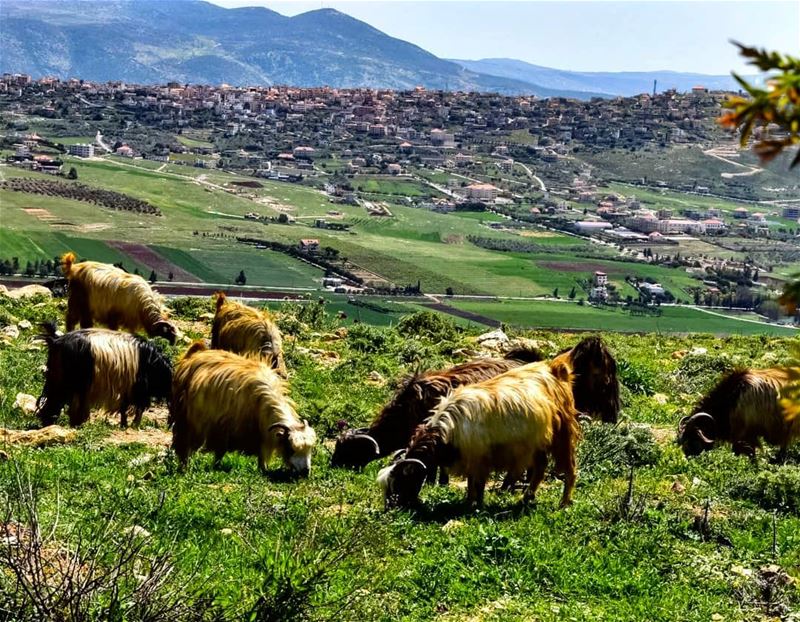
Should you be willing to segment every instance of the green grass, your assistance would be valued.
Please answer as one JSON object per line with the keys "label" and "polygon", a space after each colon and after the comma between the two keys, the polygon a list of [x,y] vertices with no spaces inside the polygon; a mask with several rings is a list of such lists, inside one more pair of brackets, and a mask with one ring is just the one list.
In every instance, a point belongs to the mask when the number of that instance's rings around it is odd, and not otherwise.
{"label": "green grass", "polygon": [[[277,287],[310,287],[319,286],[323,275],[322,271],[275,251],[244,248],[210,250],[191,250],[189,254],[192,260],[205,266],[220,278],[212,282],[232,284],[241,270],[245,271],[248,285],[257,285]],[[182,257],[173,255],[171,259],[188,270],[190,264]]]}
{"label": "green grass", "polygon": [[431,195],[437,195],[440,193],[429,187],[421,184],[417,181],[389,176],[369,176],[355,175],[351,182],[354,188],[365,193],[370,193],[394,195],[402,197],[417,197]]}
{"label": "green grass", "polygon": [[662,307],[662,316],[632,316],[622,309],[598,308],[588,305],[581,306],[576,303],[537,301],[458,301],[447,301],[454,307],[482,315],[515,326],[526,328],[541,328],[591,330],[600,328],[605,331],[656,333],[704,333],[746,335],[772,335],[795,336],[800,335],[796,329],[781,327],[764,323],[756,323],[685,307]]}
{"label": "green grass", "polygon": [[0,247],[4,258],[18,257],[23,268],[26,262],[59,257],[67,251],[74,251],[79,259],[89,259],[109,263],[123,263],[126,269],[132,271],[137,269],[141,272],[149,272],[150,268],[134,260],[129,256],[99,240],[73,236],[62,233],[36,232],[24,232],[0,229]]}
{"label": "green grass", "polygon": [[177,141],[184,145],[188,147],[195,148],[213,148],[214,144],[204,139],[195,138],[185,133],[176,136]]}
{"label": "green grass", "polygon": [[[77,442],[35,450],[6,445],[10,459],[0,464],[0,506],[8,520],[25,521],[20,501],[35,497],[41,532],[54,538],[47,551],[79,550],[94,555],[80,540],[97,547],[97,566],[104,570],[126,547],[126,530],[135,525],[147,532],[133,567],[100,584],[107,589],[78,610],[89,619],[109,619],[103,608],[113,588],[119,590],[123,619],[140,619],[131,609],[132,571],[141,577],[160,553],[171,565],[163,589],[177,591],[180,602],[202,620],[260,619],[253,609],[259,603],[282,619],[290,613],[309,620],[409,621],[512,620],[694,621],[769,619],[756,579],[760,568],[772,563],[800,580],[800,518],[796,503],[775,506],[766,490],[748,486],[765,477],[777,495],[798,490],[800,454],[794,449],[787,465],[770,464],[765,450],[755,464],[724,447],[687,461],[672,439],[678,420],[726,366],[763,366],[787,361],[791,340],[779,338],[604,334],[620,366],[623,406],[622,427],[587,426],[579,448],[580,473],[572,507],[558,511],[561,482],[549,475],[534,505],[522,505],[520,492],[502,493],[490,488],[484,510],[466,508],[462,480],[455,478],[449,487],[424,487],[420,512],[384,511],[375,478],[383,463],[374,462],[358,473],[330,468],[328,448],[341,418],[356,426],[367,423],[391,395],[393,383],[413,371],[462,361],[455,351],[477,349],[472,333],[422,338],[350,323],[345,337],[334,319],[319,317],[286,342],[290,394],[320,437],[310,479],[287,483],[278,476],[278,460],[265,478],[251,458],[229,453],[216,470],[209,455],[195,455],[185,473],[178,472],[173,455],[145,442],[110,444],[120,438],[116,425],[100,418],[78,430]],[[21,338],[0,346],[0,421],[4,427],[25,428],[36,423],[12,407],[17,391],[39,395],[45,351],[32,342],[33,331],[23,331]],[[627,455],[610,452],[603,438],[618,438],[628,446],[647,441],[652,448],[634,473],[634,512],[620,512],[627,488]],[[1,315],[36,321],[63,314],[63,302],[21,303],[0,297]],[[42,619],[25,611],[26,602],[5,567],[0,576],[0,597],[14,609],[16,619]],[[541,332],[523,334],[536,339],[548,356],[576,342],[575,335]],[[797,583],[772,597],[790,612],[800,606]],[[208,325],[183,323],[189,338],[208,337]],[[167,432],[146,413],[144,430],[152,437]],[[706,535],[695,527],[708,502],[710,510]],[[706,347],[708,355],[680,358],[672,353]],[[294,311],[285,310],[280,321],[296,327]],[[199,312],[211,308],[207,300],[187,306]],[[389,383],[368,380],[375,371]]]}

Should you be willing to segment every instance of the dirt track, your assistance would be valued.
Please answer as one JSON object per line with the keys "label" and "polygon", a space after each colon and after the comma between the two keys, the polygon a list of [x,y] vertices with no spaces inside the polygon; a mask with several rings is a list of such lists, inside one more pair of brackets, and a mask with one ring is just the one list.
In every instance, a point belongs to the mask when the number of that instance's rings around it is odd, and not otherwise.
{"label": "dirt track", "polygon": [[194,283],[199,283],[202,281],[193,274],[185,270],[167,259],[146,245],[121,241],[117,240],[107,241],[108,245],[121,251],[140,263],[150,267],[156,271],[157,275],[164,277],[172,272],[174,279],[181,282]]}
{"label": "dirt track", "polygon": [[426,303],[424,306],[434,310],[481,324],[491,327],[496,328],[501,326],[501,322],[478,314],[459,309],[440,303]]}
{"label": "dirt track", "polygon": [[[245,288],[233,286],[216,286],[188,283],[178,283],[158,282],[152,287],[164,296],[210,296],[219,290],[224,290],[228,296],[265,300],[301,299],[303,295],[297,292],[272,290],[264,290]],[[50,279],[29,279],[18,277],[0,277],[0,283],[11,289],[17,288],[32,284],[45,285]]]}

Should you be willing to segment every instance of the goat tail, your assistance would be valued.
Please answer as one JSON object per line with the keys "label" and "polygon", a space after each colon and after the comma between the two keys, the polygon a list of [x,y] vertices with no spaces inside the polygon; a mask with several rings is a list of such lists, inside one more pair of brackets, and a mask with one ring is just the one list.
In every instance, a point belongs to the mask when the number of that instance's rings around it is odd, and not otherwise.
{"label": "goat tail", "polygon": [[216,306],[216,310],[219,311],[224,304],[226,300],[226,295],[223,291],[219,291],[214,294]]}
{"label": "goat tail", "polygon": [[195,340],[189,347],[184,354],[182,358],[186,359],[198,352],[207,350],[208,348],[204,340]]}
{"label": "goat tail", "polygon": [[65,277],[69,278],[71,273],[73,264],[76,260],[76,256],[74,252],[70,251],[61,256],[61,265],[62,271]]}

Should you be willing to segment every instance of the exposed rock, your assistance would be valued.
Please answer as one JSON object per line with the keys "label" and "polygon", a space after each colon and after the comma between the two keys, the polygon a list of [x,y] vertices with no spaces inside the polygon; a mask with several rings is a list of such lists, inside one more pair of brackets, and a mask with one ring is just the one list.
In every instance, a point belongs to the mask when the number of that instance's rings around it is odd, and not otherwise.
{"label": "exposed rock", "polygon": [[17,339],[20,334],[19,328],[15,325],[10,325],[3,328],[1,332],[3,336],[12,339]]}
{"label": "exposed rock", "polygon": [[37,408],[37,399],[32,395],[20,392],[16,394],[15,403],[14,401],[13,407],[22,411],[27,414],[31,414],[35,412]]}
{"label": "exposed rock", "polygon": [[0,428],[0,443],[22,445],[33,447],[44,447],[57,444],[62,444],[72,442],[77,438],[77,432],[73,429],[67,428],[57,425],[53,425],[42,428],[33,430],[17,430]]}
{"label": "exposed rock", "polygon": [[378,372],[373,370],[368,374],[367,379],[368,383],[377,385],[381,385],[385,383],[385,378]]}
{"label": "exposed rock", "polygon": [[146,539],[152,536],[150,532],[144,528],[138,525],[134,525],[126,529],[122,532],[133,537],[131,538],[139,538]]}
{"label": "exposed rock", "polygon": [[52,298],[52,292],[46,287],[36,284],[32,284],[4,292],[0,292],[13,299],[22,299],[40,295],[50,298]]}
{"label": "exposed rock", "polygon": [[482,334],[476,338],[477,342],[482,345],[486,342],[490,341],[500,343],[508,343],[509,339],[507,335],[500,329],[499,329]]}
{"label": "exposed rock", "polygon": [[21,320],[17,325],[17,327],[21,330],[29,330],[32,328],[32,324],[30,321],[26,320]]}

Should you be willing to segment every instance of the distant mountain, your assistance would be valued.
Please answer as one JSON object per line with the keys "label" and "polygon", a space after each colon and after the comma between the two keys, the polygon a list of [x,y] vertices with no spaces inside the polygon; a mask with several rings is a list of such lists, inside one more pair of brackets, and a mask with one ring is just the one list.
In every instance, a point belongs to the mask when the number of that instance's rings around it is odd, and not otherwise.
{"label": "distant mountain", "polygon": [[739,86],[730,75],[722,76],[666,71],[640,72],[580,72],[554,69],[540,66],[513,59],[498,58],[477,60],[453,60],[463,67],[474,72],[541,85],[554,90],[568,90],[601,93],[605,96],[630,96],[652,91],[656,79],[658,92],[673,88],[679,91],[689,91],[693,86],[700,85],[713,90],[739,90]]}
{"label": "distant mountain", "polygon": [[365,87],[403,89],[421,86],[425,88],[570,97],[583,99],[650,92],[655,77],[661,89],[673,87],[686,91],[697,82],[711,88],[735,88],[730,77],[665,72],[615,73],[586,73],[557,70],[508,59],[463,60],[453,61],[442,59],[413,44],[389,36],[367,24],[330,8],[288,17],[262,7],[228,9],[200,0],[0,0],[0,71],[79,78],[98,81],[118,80],[137,83],[162,83],[169,82],[244,85],[289,84],[299,86]]}
{"label": "distant mountain", "polygon": [[389,36],[363,22],[329,8],[288,17],[265,8],[227,9],[198,0],[1,0],[0,70],[41,76],[78,77],[96,81],[117,80],[141,83],[181,82],[242,85],[290,84],[300,86],[366,86],[380,88],[409,89],[419,85],[436,89],[493,91],[503,93],[587,97],[562,89],[551,89],[511,78],[478,74],[456,63],[439,58],[417,46]]}

